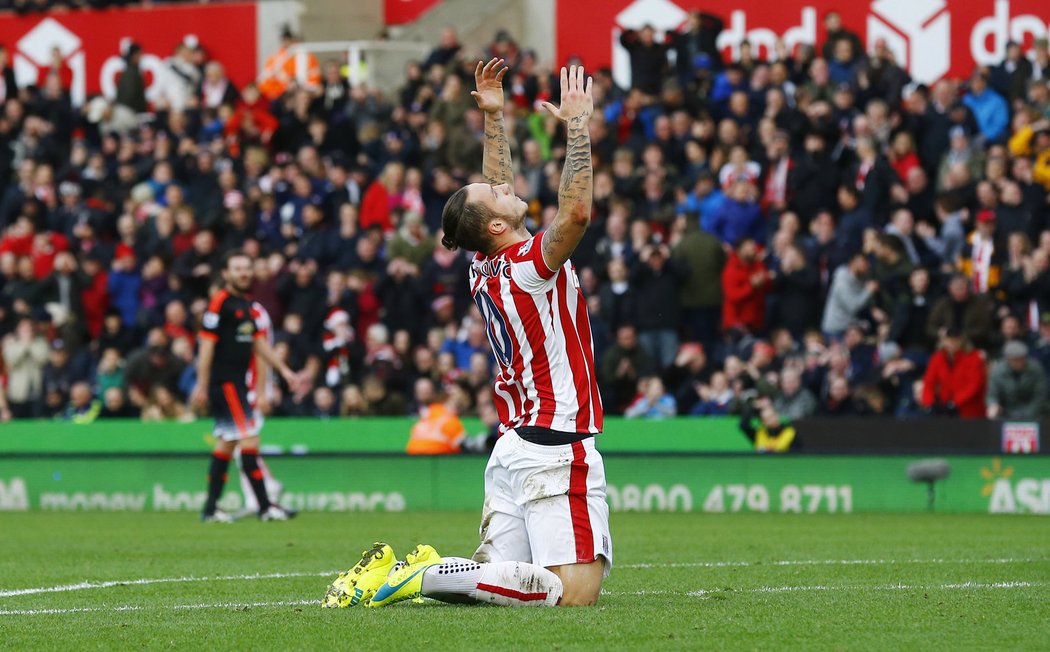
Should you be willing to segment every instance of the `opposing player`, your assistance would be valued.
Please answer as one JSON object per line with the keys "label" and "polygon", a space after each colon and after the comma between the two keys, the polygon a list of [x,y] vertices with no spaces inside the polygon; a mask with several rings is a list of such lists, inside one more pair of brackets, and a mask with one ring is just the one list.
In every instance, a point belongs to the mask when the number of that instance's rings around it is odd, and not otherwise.
{"label": "opposing player", "polygon": [[[248,404],[252,412],[256,430],[260,435],[274,395],[274,385],[270,365],[257,354],[253,354],[246,379]],[[234,454],[239,471],[239,478],[244,505],[240,512],[232,515],[235,520],[259,513],[259,504],[254,491],[249,471],[245,469],[239,447]],[[271,503],[281,508],[291,518],[298,513],[281,505],[281,496],[283,492],[283,485],[274,475],[260,453],[257,466],[262,474],[267,495]],[[268,312],[258,301],[251,301],[251,313],[258,331],[271,347],[274,343],[272,321]]]}
{"label": "opposing player", "polygon": [[[486,467],[481,543],[472,560],[442,558],[430,546],[419,546],[399,568],[388,545],[376,544],[342,579],[345,595],[378,607],[422,595],[448,601],[480,601],[524,605],[554,604],[571,605],[594,605],[613,561],[603,463],[593,437],[602,431],[603,415],[596,380],[587,307],[569,258],[589,225],[592,200],[592,174],[588,121],[593,109],[590,81],[579,66],[561,70],[561,107],[544,102],[544,107],[567,125],[567,151],[559,193],[559,213],[546,232],[533,236],[525,228],[526,203],[513,194],[510,150],[503,125],[502,60],[495,59],[476,69],[477,91],[472,94],[486,115],[483,170],[486,181],[461,188],[448,201],[443,211],[444,247],[476,251],[469,274],[470,291],[487,323],[488,338],[501,368],[494,387],[502,433]],[[377,578],[386,578],[368,600]]]}
{"label": "opposing player", "polygon": [[280,372],[291,387],[298,387],[299,379],[275,354],[254,319],[248,294],[252,279],[252,263],[250,257],[235,249],[224,256],[222,274],[225,286],[213,295],[203,319],[198,356],[198,378],[190,402],[201,410],[211,404],[215,420],[213,431],[216,441],[210,464],[207,498],[201,517],[204,522],[232,522],[232,517],[216,507],[225,485],[230,460],[235,449],[240,448],[241,462],[247,474],[258,504],[258,516],[263,521],[288,520],[287,512],[270,502],[259,465],[258,451],[259,447],[258,425],[249,407],[247,377],[253,354],[257,355]]}

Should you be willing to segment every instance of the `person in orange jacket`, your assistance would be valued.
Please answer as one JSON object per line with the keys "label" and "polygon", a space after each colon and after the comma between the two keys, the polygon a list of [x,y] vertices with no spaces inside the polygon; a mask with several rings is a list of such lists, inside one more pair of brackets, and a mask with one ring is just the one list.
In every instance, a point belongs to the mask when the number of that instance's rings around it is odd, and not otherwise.
{"label": "person in orange jacket", "polygon": [[986,413],[985,402],[987,379],[987,371],[983,354],[969,346],[960,330],[954,327],[948,329],[943,336],[941,346],[930,359],[923,380],[922,405],[935,413],[957,415],[964,418],[984,418]]}
{"label": "person in orange jacket", "polygon": [[458,415],[462,405],[469,400],[460,386],[452,384],[443,397],[420,410],[421,419],[413,425],[405,453],[412,455],[426,455],[455,454],[459,453],[466,435],[466,431]]}
{"label": "person in orange jacket", "polygon": [[[290,82],[297,79],[297,56],[291,47],[300,41],[286,25],[281,32],[281,46],[277,51],[268,57],[259,78],[258,90],[269,100],[275,100],[284,94]],[[304,86],[308,89],[320,89],[321,83],[321,71],[317,57],[311,53],[306,53],[307,68]]]}

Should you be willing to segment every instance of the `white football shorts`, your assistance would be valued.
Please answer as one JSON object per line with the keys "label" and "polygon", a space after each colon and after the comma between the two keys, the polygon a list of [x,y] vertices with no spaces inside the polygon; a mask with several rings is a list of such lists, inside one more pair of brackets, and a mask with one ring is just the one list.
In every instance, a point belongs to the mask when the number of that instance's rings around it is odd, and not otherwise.
{"label": "white football shorts", "polygon": [[481,562],[514,561],[530,562],[544,567],[593,562],[600,556],[604,561],[606,577],[610,572],[613,558],[603,459],[595,447],[595,437],[564,445],[547,446],[528,442],[511,430],[498,439],[485,470],[485,498],[480,533],[481,543],[473,558]]}

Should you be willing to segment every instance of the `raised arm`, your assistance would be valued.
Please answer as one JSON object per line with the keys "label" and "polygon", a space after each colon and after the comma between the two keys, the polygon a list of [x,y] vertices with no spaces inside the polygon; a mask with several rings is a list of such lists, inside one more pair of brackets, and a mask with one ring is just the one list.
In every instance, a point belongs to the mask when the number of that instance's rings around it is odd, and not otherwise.
{"label": "raised arm", "polygon": [[559,191],[559,211],[553,222],[544,234],[542,244],[542,253],[548,268],[555,270],[562,266],[576,248],[588,226],[592,211],[593,189],[593,176],[588,122],[593,110],[592,87],[593,79],[584,77],[583,66],[571,66],[569,70],[561,68],[561,106],[557,107],[545,101],[542,105],[556,117],[566,123],[567,139],[567,149]]}
{"label": "raised arm", "polygon": [[492,185],[507,184],[513,186],[512,160],[503,117],[504,99],[502,80],[508,70],[503,59],[493,58],[487,64],[479,60],[475,72],[476,90],[471,92],[485,116],[485,140],[483,154],[483,175],[487,183]]}

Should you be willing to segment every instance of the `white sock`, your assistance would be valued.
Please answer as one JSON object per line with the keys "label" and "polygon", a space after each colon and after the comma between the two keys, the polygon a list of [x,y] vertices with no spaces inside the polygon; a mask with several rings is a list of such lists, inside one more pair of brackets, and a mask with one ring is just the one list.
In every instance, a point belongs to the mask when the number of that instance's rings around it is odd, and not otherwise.
{"label": "white sock", "polygon": [[430,568],[423,575],[422,592],[425,596],[448,602],[474,601],[507,606],[555,606],[560,600],[563,589],[560,578],[552,572],[540,566],[523,562],[510,562],[479,563],[467,559],[446,557],[444,563]]}
{"label": "white sock", "polygon": [[421,592],[426,596],[445,601],[465,601],[461,598],[474,600],[478,583],[482,575],[482,564],[469,559],[456,557],[443,557],[443,563],[427,569],[424,573]]}

